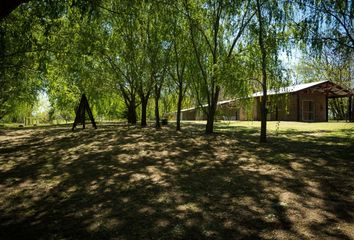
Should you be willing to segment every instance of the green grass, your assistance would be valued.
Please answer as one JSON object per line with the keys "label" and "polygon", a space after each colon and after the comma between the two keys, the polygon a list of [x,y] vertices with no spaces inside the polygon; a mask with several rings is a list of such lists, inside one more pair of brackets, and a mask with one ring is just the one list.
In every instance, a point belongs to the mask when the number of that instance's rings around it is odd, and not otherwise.
{"label": "green grass", "polygon": [[[316,130],[314,131],[322,130],[320,131],[327,130],[331,130],[336,131],[344,129],[350,129],[354,130],[354,123],[342,122],[344,121],[338,122],[321,122],[317,123],[303,122],[298,122],[272,121],[268,121],[267,124],[268,130],[271,131],[281,130],[282,131],[294,130],[299,131],[311,131]],[[230,126],[241,126],[253,128],[257,128],[261,126],[259,121],[234,121],[226,122],[226,121],[221,123],[225,124],[229,123]]]}
{"label": "green grass", "polygon": [[204,126],[200,123],[183,123],[183,133],[176,133],[171,125],[159,131],[149,127],[144,129],[117,124],[99,125],[97,130],[89,129],[70,132],[70,126],[51,126],[31,128],[8,128],[0,130],[0,239],[354,239],[354,123],[321,123],[269,122],[269,143],[259,145],[259,122],[218,122],[215,127],[216,133],[212,135],[203,134]]}

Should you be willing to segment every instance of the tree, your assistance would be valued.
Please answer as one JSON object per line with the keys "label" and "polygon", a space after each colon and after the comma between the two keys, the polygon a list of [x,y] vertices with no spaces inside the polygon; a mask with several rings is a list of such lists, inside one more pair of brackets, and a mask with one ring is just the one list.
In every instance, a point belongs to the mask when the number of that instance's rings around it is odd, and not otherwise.
{"label": "tree", "polygon": [[[213,133],[214,119],[223,79],[221,77],[223,74],[221,70],[225,68],[223,64],[227,65],[231,59],[231,57],[234,53],[234,49],[252,18],[255,14],[250,12],[250,1],[234,1],[232,2],[220,0],[208,1],[192,1],[184,0],[184,7],[188,21],[190,33],[190,37],[192,44],[197,64],[200,72],[201,82],[197,83],[197,97],[201,108],[207,116],[206,133]],[[206,110],[201,104],[205,98],[207,102]],[[228,32],[225,30],[234,28]],[[243,12],[238,9],[245,9]],[[227,41],[231,44],[226,44]]]}
{"label": "tree", "polygon": [[141,104],[141,126],[146,128],[147,124],[147,110],[148,102],[154,88],[154,79],[156,72],[155,60],[156,48],[152,48],[150,32],[150,28],[152,24],[148,9],[151,7],[148,3],[143,3],[138,7],[140,7],[139,16],[138,14],[139,23],[137,31],[139,35],[139,45],[141,45],[141,53],[140,58],[142,62],[142,71],[138,83],[138,94],[140,98]]}
{"label": "tree", "polygon": [[155,126],[157,129],[161,128],[160,123],[160,118],[159,103],[161,95],[161,91],[165,83],[165,79],[169,76],[167,74],[169,66],[171,46],[170,35],[169,29],[172,27],[172,23],[170,20],[170,10],[168,6],[156,3],[158,4],[147,6],[148,10],[148,19],[146,28],[147,32],[147,50],[146,54],[148,59],[149,71],[149,75],[151,76],[154,87],[155,117]]}
{"label": "tree", "polygon": [[[137,44],[141,39],[139,28],[139,5],[131,1],[130,2],[122,3],[119,2],[115,4],[112,3],[102,6],[102,12],[99,20],[99,25],[102,26],[103,34],[101,38],[100,54],[104,61],[102,66],[109,69],[111,76],[108,76],[109,84],[119,91],[124,101],[126,108],[126,116],[129,124],[137,124],[137,108],[140,103],[137,98],[140,90],[141,84],[140,78],[144,77],[143,71],[145,70],[145,60],[143,56],[143,47],[141,44]],[[144,105],[143,100],[140,104]]]}
{"label": "tree", "polygon": [[[90,14],[97,10],[101,7],[100,5],[103,0],[88,1],[86,0],[64,1],[41,0],[38,1],[34,0],[2,0],[0,3],[0,21],[8,16],[15,10],[26,4],[30,4],[31,9],[40,9],[43,14],[44,12],[46,16],[52,18],[61,14],[67,10],[69,6],[73,9],[74,8],[79,9],[81,14],[85,15]],[[32,16],[36,16],[35,12]]]}
{"label": "tree", "polygon": [[0,119],[15,109],[17,104],[26,104],[33,105],[36,100],[36,96],[41,87],[42,76],[41,71],[43,68],[42,39],[39,37],[43,34],[43,30],[38,19],[34,18],[27,20],[29,13],[25,11],[17,11],[10,16],[5,20],[0,21]]}
{"label": "tree", "polygon": [[308,44],[307,46],[311,48],[311,50],[321,51],[324,45],[330,46],[340,51],[344,49],[354,49],[354,34],[353,30],[354,28],[352,20],[354,16],[354,2],[350,1],[334,0],[336,1],[324,0],[319,1],[307,0],[296,0],[301,13],[301,18],[297,20],[296,37],[301,39]]}
{"label": "tree", "polygon": [[170,75],[174,82],[177,88],[178,96],[177,102],[176,123],[176,130],[179,131],[181,130],[181,113],[183,100],[187,90],[190,84],[190,81],[187,81],[187,68],[191,68],[193,64],[189,55],[192,49],[188,40],[188,35],[186,34],[187,24],[185,20],[179,11],[174,14],[176,14],[175,21],[173,25],[172,40],[171,66],[170,71]]}
{"label": "tree", "polygon": [[258,33],[259,39],[258,37],[259,47],[260,47],[262,60],[261,59],[262,71],[262,90],[263,94],[261,102],[261,127],[260,142],[266,142],[266,134],[267,112],[266,106],[267,102],[267,53],[264,41],[264,31],[261,6],[260,1],[261,0],[256,0],[258,25],[259,25]]}
{"label": "tree", "polygon": [[255,4],[257,20],[254,24],[253,31],[253,36],[257,38],[260,56],[261,79],[260,83],[262,91],[261,104],[261,127],[260,142],[267,142],[267,90],[269,86],[273,88],[281,86],[281,74],[282,76],[281,64],[278,58],[278,52],[280,48],[288,45],[288,33],[289,16],[292,6],[286,1],[268,1],[256,0]]}

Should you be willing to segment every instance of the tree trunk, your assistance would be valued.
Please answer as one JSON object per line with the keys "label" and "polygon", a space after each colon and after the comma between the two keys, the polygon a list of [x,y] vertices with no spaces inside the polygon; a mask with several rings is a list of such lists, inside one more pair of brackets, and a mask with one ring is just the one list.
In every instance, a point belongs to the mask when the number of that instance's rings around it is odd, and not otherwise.
{"label": "tree trunk", "polygon": [[155,127],[158,129],[162,128],[161,127],[160,123],[159,108],[159,101],[158,97],[155,97]]}
{"label": "tree trunk", "polygon": [[141,125],[142,127],[146,127],[147,125],[147,119],[146,121],[147,115],[147,110],[148,98],[141,98],[141,105],[142,109],[141,107],[142,112],[141,115],[142,113],[141,118]]}
{"label": "tree trunk", "polygon": [[181,130],[180,121],[181,123],[181,113],[183,97],[183,87],[181,83],[179,86],[178,100],[177,107],[177,113],[176,120],[177,118],[176,125],[176,130],[179,131]]}
{"label": "tree trunk", "polygon": [[156,129],[160,129],[161,127],[160,123],[159,108],[160,91],[161,89],[156,84],[155,89],[155,125]]}
{"label": "tree trunk", "polygon": [[209,112],[207,116],[206,132],[206,134],[211,134],[213,133],[214,115],[216,114],[211,111],[213,110],[209,110]]}
{"label": "tree trunk", "polygon": [[216,86],[215,93],[211,100],[211,103],[208,110],[207,120],[206,129],[206,134],[212,134],[213,132],[214,123],[214,119],[217,107],[218,97],[219,97],[220,87],[218,86]]}
{"label": "tree trunk", "polygon": [[264,143],[265,142],[267,141],[267,134],[266,130],[267,120],[267,111],[266,107],[267,99],[267,83],[266,62],[266,51],[263,37],[263,27],[262,22],[261,9],[259,0],[257,0],[257,13],[259,25],[259,45],[261,50],[262,60],[262,86],[263,96],[261,100],[261,127],[260,142]]}
{"label": "tree trunk", "polygon": [[267,111],[266,106],[267,92],[266,88],[263,87],[263,96],[261,102],[261,127],[260,142],[264,142],[263,143],[267,141],[266,124],[267,126]]}
{"label": "tree trunk", "polygon": [[136,108],[135,100],[133,100],[129,102],[128,110],[128,114],[127,119],[128,117],[128,123],[134,125],[137,123],[137,119]]}

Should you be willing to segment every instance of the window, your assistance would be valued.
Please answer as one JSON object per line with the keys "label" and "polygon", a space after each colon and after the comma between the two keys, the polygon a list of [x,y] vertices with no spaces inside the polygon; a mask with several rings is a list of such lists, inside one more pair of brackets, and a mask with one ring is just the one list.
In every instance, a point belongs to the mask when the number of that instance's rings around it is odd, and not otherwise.
{"label": "window", "polygon": [[315,119],[315,106],[313,101],[309,100],[304,100],[302,106],[302,110],[303,114],[302,115],[302,120],[305,121],[314,121]]}

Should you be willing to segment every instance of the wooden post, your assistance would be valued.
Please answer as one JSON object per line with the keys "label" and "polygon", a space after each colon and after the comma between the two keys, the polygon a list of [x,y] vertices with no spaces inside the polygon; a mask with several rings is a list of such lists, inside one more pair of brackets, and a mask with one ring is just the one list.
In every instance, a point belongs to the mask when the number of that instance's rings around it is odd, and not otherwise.
{"label": "wooden post", "polygon": [[82,119],[83,129],[85,129],[85,119],[86,121],[85,116],[85,108],[84,106],[82,113]]}
{"label": "wooden post", "polygon": [[326,122],[328,122],[328,97],[327,94],[325,98],[327,99],[325,99],[326,103],[325,101],[326,113]]}
{"label": "wooden post", "polygon": [[76,111],[76,115],[75,120],[73,124],[72,130],[74,130],[77,124],[80,123],[83,125],[83,129],[85,129],[85,112],[87,111],[89,117],[94,128],[97,129],[97,128],[93,115],[89,106],[88,101],[85,95],[86,94],[83,94],[79,105]]}

